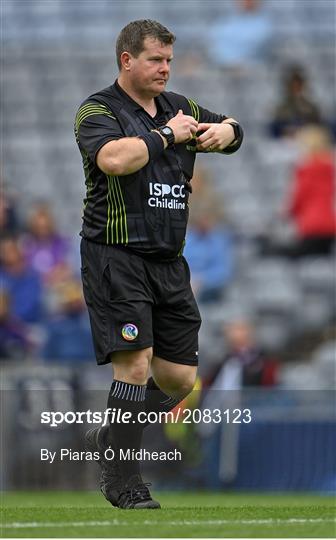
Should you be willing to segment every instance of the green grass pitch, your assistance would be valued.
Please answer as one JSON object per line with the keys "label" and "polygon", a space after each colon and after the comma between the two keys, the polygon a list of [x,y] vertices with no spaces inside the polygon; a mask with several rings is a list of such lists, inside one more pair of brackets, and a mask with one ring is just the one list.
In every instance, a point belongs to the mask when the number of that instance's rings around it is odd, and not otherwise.
{"label": "green grass pitch", "polygon": [[237,538],[304,537],[336,537],[335,501],[332,497],[303,494],[280,495],[276,494],[206,493],[177,492],[173,493],[153,493],[164,507],[160,510],[124,510],[115,509],[97,492],[10,492],[2,494],[1,537],[55,538],[59,537],[74,538],[106,538],[125,537],[158,538],[162,537],[181,538],[218,538],[233,537]]}

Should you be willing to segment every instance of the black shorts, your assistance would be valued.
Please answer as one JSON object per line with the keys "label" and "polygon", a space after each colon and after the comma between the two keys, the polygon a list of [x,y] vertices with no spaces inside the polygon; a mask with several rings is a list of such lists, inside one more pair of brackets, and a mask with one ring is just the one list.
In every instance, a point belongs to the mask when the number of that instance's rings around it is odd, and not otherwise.
{"label": "black shorts", "polygon": [[81,239],[82,276],[84,295],[89,313],[97,363],[104,364],[111,362],[110,354],[115,351],[130,350],[137,350],[153,346],[153,354],[166,360],[181,364],[198,365],[198,333],[201,322],[199,311],[190,284],[190,273],[188,265],[184,257],[180,257],[172,262],[158,262],[146,259],[128,250],[96,243]]}

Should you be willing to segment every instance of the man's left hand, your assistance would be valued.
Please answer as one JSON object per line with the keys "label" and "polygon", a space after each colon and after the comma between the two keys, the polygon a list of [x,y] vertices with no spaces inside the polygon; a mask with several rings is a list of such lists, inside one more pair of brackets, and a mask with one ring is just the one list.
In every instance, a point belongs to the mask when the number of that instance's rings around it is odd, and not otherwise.
{"label": "man's left hand", "polygon": [[197,150],[211,152],[222,151],[234,141],[235,136],[233,128],[228,122],[236,122],[233,118],[229,118],[220,123],[198,123],[198,132],[202,131],[203,132],[200,136],[196,138],[197,145],[196,146]]}

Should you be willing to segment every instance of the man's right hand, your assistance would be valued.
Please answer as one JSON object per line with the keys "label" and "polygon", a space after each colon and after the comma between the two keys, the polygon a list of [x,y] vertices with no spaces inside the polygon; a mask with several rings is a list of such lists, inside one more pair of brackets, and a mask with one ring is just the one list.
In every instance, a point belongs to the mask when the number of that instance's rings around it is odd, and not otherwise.
{"label": "man's right hand", "polygon": [[181,109],[180,109],[175,117],[174,117],[165,124],[173,130],[175,138],[175,143],[181,143],[189,141],[197,133],[198,127],[198,122],[191,116],[185,115]]}

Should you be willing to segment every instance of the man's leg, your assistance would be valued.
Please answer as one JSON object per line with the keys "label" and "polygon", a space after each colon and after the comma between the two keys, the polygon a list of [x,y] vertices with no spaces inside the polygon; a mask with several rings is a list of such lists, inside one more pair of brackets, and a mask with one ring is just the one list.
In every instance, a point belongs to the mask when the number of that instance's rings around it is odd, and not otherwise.
{"label": "man's leg", "polygon": [[[126,413],[131,413],[131,417],[124,422],[113,422],[113,413],[109,431],[109,441],[116,452],[116,458],[122,456],[126,456],[128,451],[138,451],[141,447],[141,443],[143,426],[138,420],[138,414],[145,410],[144,402],[150,362],[152,354],[152,349],[148,348],[143,350],[131,351],[120,351],[112,353],[111,358],[114,374],[114,378],[109,395],[107,404],[111,411],[120,411],[120,417]],[[140,475],[140,470],[139,461],[132,459],[120,460],[120,468],[123,484],[127,484],[131,477],[135,475]]]}
{"label": "man's leg", "polygon": [[[131,508],[154,507],[152,506],[125,506],[126,502],[119,500],[121,491],[129,484],[132,477],[141,481],[137,460],[131,459],[121,461],[109,460],[111,453],[105,453],[109,445],[116,450],[116,457],[120,458],[117,451],[123,450],[123,455],[130,450],[136,451],[140,449],[143,426],[137,422],[137,415],[143,410],[148,372],[152,354],[153,333],[152,328],[152,308],[153,300],[148,287],[143,260],[131,252],[89,242],[82,241],[83,286],[89,311],[93,338],[96,352],[97,363],[102,365],[111,360],[114,370],[114,378],[108,400],[108,406],[122,414],[126,412],[131,413],[132,417],[129,423],[117,423],[111,414],[111,426],[103,426],[89,430],[85,435],[86,445],[88,449],[99,453],[99,464],[101,468],[101,489],[106,498],[115,506]],[[140,490],[135,490],[132,483],[131,491],[133,495]],[[133,333],[128,334],[129,327],[133,328]]]}
{"label": "man's leg", "polygon": [[192,391],[196,380],[197,370],[197,366],[185,365],[167,361],[154,355],[151,365],[153,377],[149,379],[147,386],[145,403],[146,413],[153,411],[158,412],[162,411],[169,412]]}
{"label": "man's leg", "polygon": [[[140,450],[144,424],[138,421],[138,414],[145,410],[145,404],[146,385],[152,352],[151,347],[142,350],[130,351],[120,351],[112,353],[111,357],[114,373],[114,378],[109,395],[107,405],[111,412],[110,425],[90,430],[86,435],[88,449],[99,452],[102,472],[101,481],[101,489],[106,498],[114,506],[125,509],[160,508],[160,504],[153,500],[147,487],[142,481],[139,462],[132,454]],[[115,452],[115,460],[109,461],[104,456],[105,451],[110,446]],[[129,412],[129,418],[124,418],[124,422],[116,421],[124,414]]]}
{"label": "man's leg", "polygon": [[[147,348],[142,350],[132,351],[122,351],[114,352],[111,356],[114,374],[114,378],[108,398],[108,406],[112,412],[112,416],[108,434],[108,440],[115,452],[121,477],[121,487],[117,505],[121,508],[160,508],[159,502],[153,501],[147,488],[142,481],[139,461],[132,455],[141,449],[142,434],[144,426],[138,419],[138,415],[145,410],[145,396],[149,367],[152,355],[152,348]],[[130,412],[129,418],[122,422],[113,421],[113,411],[120,411],[120,416]]]}

